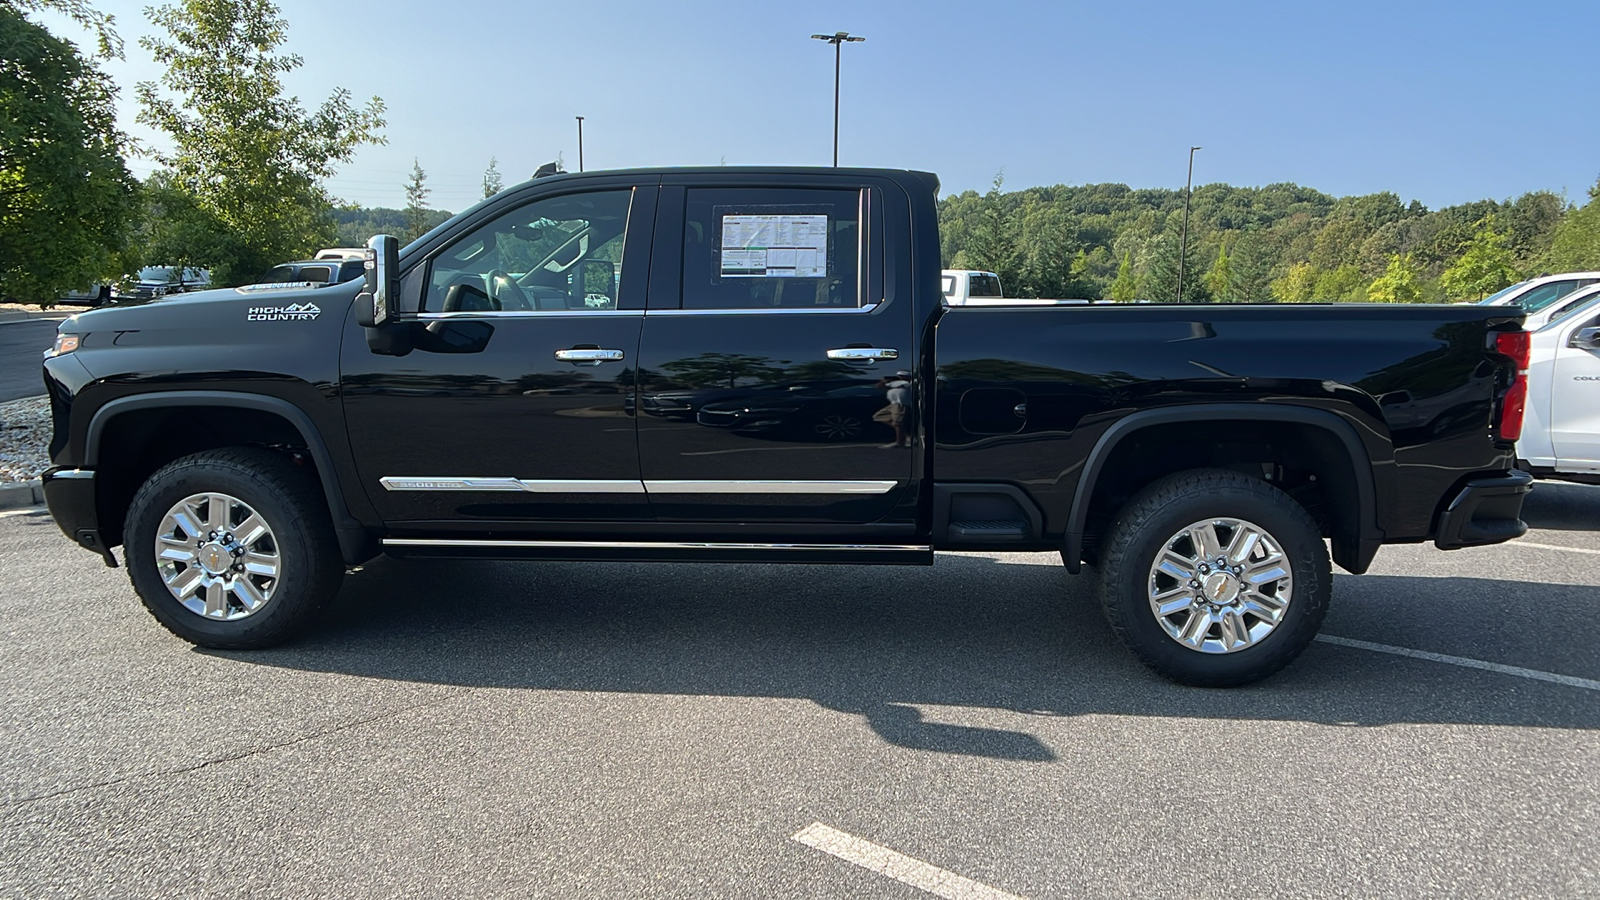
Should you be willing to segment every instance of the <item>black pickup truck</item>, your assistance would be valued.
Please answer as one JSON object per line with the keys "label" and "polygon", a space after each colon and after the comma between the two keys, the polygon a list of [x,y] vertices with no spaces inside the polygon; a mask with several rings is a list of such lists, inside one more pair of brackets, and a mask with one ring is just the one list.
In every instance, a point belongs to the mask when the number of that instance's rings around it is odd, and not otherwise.
{"label": "black pickup truck", "polygon": [[385,235],[370,242],[365,282],[304,288],[213,291],[69,318],[44,366],[56,424],[44,494],[64,533],[113,564],[120,544],[134,587],[156,619],[184,639],[213,648],[259,648],[287,639],[334,596],[347,569],[377,555],[589,560],[932,564],[935,549],[1059,551],[1069,572],[1096,569],[1110,626],[1155,671],[1186,684],[1241,685],[1282,668],[1314,637],[1329,603],[1331,560],[1360,574],[1383,543],[1431,541],[1444,550],[1516,538],[1529,477],[1513,469],[1527,352],[1518,311],[1507,307],[1134,305],[946,309],[941,302],[935,176],[902,170],[717,168],[555,174],[500,193],[400,249]]}

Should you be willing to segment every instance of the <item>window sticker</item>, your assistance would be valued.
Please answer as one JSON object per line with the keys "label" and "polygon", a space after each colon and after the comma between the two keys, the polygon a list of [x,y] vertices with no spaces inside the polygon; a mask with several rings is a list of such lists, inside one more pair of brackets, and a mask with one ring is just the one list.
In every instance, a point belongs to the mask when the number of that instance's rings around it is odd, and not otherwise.
{"label": "window sticker", "polygon": [[830,218],[826,215],[726,215],[722,215],[720,271],[721,278],[761,278],[780,277],[819,278],[826,277],[828,270],[827,250]]}

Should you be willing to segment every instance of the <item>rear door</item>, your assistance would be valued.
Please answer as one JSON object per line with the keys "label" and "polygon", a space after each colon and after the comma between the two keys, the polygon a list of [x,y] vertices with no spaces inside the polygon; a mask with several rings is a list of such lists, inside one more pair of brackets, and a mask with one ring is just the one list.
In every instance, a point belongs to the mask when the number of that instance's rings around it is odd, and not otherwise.
{"label": "rear door", "polygon": [[1570,320],[1556,326],[1560,331],[1553,370],[1550,413],[1550,434],[1556,457],[1556,469],[1568,472],[1600,472],[1600,350],[1576,339],[1580,331],[1600,325],[1600,318],[1592,308],[1583,314],[1572,316]]}
{"label": "rear door", "polygon": [[884,535],[914,526],[915,478],[922,447],[916,419],[917,359],[908,249],[884,240],[886,221],[903,237],[909,230],[909,204],[897,186],[871,179],[829,176],[706,184],[664,179],[641,348],[638,428],[642,475],[654,514],[661,522],[783,523]]}

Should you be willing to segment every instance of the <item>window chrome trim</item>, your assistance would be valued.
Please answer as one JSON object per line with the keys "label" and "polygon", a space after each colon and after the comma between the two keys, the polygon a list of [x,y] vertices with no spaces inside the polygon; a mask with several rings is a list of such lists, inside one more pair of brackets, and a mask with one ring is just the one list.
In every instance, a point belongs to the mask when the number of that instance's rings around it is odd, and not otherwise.
{"label": "window chrome trim", "polygon": [[467,492],[591,493],[615,493],[644,494],[644,484],[636,480],[596,480],[528,479],[485,477],[408,477],[386,476],[378,479],[386,491]]}
{"label": "window chrome trim", "polygon": [[899,481],[837,480],[831,481],[776,480],[764,481],[727,480],[658,480],[648,481],[626,480],[522,479],[507,477],[456,477],[386,476],[378,479],[385,490],[393,492],[519,492],[542,493],[652,493],[665,495],[688,494],[735,494],[758,495],[789,494],[827,495],[850,494],[884,495],[899,486]]}
{"label": "window chrome trim", "polygon": [[886,494],[899,485],[898,481],[839,480],[835,481],[757,480],[654,480],[644,482],[647,492],[662,494]]}
{"label": "window chrome trim", "polygon": [[761,550],[827,551],[864,551],[869,552],[900,551],[920,552],[932,550],[930,545],[863,544],[738,543],[730,542],[648,542],[626,541],[567,541],[400,538],[384,538],[381,543],[386,546],[501,548],[531,548],[642,549]]}
{"label": "window chrome trim", "polygon": [[534,310],[425,312],[408,314],[404,318],[413,320],[428,321],[455,319],[486,319],[605,316],[610,317],[638,317],[643,315],[646,310],[600,310]]}
{"label": "window chrome trim", "polygon": [[887,301],[881,301],[867,306],[831,308],[776,308],[770,307],[714,309],[649,309],[644,311],[650,316],[736,315],[761,314],[855,314],[872,313],[883,307]]}

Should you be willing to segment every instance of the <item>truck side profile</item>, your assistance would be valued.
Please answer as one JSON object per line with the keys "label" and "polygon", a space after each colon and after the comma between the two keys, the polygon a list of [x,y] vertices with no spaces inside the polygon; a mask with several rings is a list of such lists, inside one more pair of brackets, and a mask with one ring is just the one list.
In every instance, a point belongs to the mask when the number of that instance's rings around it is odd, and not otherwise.
{"label": "truck side profile", "polygon": [[345,569],[377,556],[579,560],[932,564],[936,549],[1058,551],[1069,573],[1095,568],[1109,625],[1148,666],[1177,682],[1224,687],[1260,679],[1290,662],[1314,637],[1330,600],[1332,561],[1360,574],[1384,543],[1431,541],[1445,549],[1500,542],[1524,533],[1519,511],[1531,477],[1513,469],[1528,355],[1519,310],[1505,306],[943,306],[934,175],[869,169],[717,168],[553,174],[497,194],[399,250],[391,237],[372,239],[365,281],[310,289],[209,291],[139,308],[90,311],[67,320],[44,367],[56,425],[44,495],[62,531],[112,564],[121,545],[133,585],[152,615],[182,638],[208,647],[263,648],[300,632],[335,594]]}

